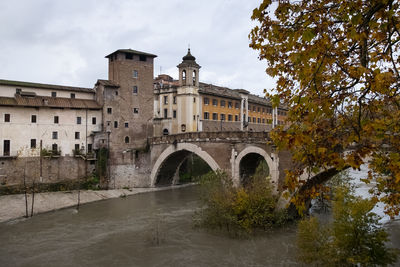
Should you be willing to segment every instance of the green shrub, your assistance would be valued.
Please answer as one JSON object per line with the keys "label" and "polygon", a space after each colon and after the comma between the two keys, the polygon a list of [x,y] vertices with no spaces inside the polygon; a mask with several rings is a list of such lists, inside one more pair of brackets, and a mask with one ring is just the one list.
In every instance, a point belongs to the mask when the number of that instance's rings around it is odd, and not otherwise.
{"label": "green shrub", "polygon": [[258,229],[266,230],[276,226],[280,226],[286,222],[288,218],[285,210],[277,210],[277,205],[278,195],[274,194],[274,189],[268,178],[255,174],[246,187],[238,186],[234,186],[231,178],[225,172],[211,172],[200,179],[201,190],[204,207],[200,212],[198,212],[196,217],[200,226],[202,226],[213,229],[221,229],[233,234],[251,233]]}
{"label": "green shrub", "polygon": [[385,244],[388,240],[388,235],[379,222],[380,217],[371,211],[376,204],[373,200],[356,197],[350,188],[343,187],[338,187],[335,191],[333,206],[333,222],[323,225],[314,216],[303,220],[299,223],[297,236],[298,258],[300,262],[320,266],[386,266],[395,262],[397,258],[397,250],[386,248]]}

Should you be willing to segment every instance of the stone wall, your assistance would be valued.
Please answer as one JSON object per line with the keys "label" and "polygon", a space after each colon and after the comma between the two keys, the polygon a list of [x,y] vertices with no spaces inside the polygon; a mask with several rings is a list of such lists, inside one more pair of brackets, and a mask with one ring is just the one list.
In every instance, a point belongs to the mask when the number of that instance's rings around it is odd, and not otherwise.
{"label": "stone wall", "polygon": [[[94,161],[86,161],[80,157],[71,157],[68,156],[64,157],[51,158],[45,157],[42,158],[42,162],[40,165],[40,157],[0,157],[0,186],[10,186],[23,184],[24,173],[27,183],[32,183],[32,181],[44,183],[55,183],[67,180],[75,180],[79,178],[83,178],[90,174],[94,171],[95,167]],[[40,168],[42,171],[42,178],[40,178]]]}

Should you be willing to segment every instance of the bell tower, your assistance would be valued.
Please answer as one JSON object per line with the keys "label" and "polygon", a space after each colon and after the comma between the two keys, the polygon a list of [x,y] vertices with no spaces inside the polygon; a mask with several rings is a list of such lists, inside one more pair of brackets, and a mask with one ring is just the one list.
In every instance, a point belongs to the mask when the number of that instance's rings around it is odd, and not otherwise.
{"label": "bell tower", "polygon": [[190,47],[187,53],[182,59],[183,61],[177,66],[179,70],[179,86],[177,89],[177,99],[178,109],[177,124],[178,133],[189,132],[194,132],[202,130],[201,105],[201,99],[199,95],[199,69],[202,67],[196,63],[196,58],[191,54]]}
{"label": "bell tower", "polygon": [[193,86],[198,87],[199,85],[199,69],[202,67],[196,63],[196,59],[191,53],[190,48],[189,48],[187,53],[182,59],[184,60],[177,66],[179,69],[179,82],[180,86]]}

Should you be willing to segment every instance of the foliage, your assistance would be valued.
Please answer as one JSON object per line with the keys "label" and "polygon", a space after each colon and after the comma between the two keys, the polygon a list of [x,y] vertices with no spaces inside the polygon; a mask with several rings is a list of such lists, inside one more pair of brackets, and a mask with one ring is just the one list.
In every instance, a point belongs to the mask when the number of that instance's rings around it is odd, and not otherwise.
{"label": "foliage", "polygon": [[344,187],[339,187],[335,194],[335,200],[333,204],[333,222],[326,225],[321,225],[317,218],[311,217],[303,220],[299,223],[297,236],[298,256],[299,261],[308,264],[313,264],[321,266],[385,266],[396,262],[397,256],[397,250],[386,248],[385,244],[388,240],[388,235],[379,223],[379,217],[371,211],[376,203],[372,200],[354,196],[348,188]]}
{"label": "foliage", "polygon": [[201,178],[200,182],[202,190],[202,196],[205,206],[197,215],[201,225],[213,229],[225,230],[230,233],[235,235],[239,234],[250,233],[257,229],[265,230],[277,226],[283,225],[287,220],[287,215],[285,210],[277,210],[277,204],[278,196],[274,193],[274,189],[269,180],[265,176],[260,179],[253,178],[247,187],[234,186],[231,178],[224,172],[211,172]]}
{"label": "foliage", "polygon": [[211,169],[207,163],[202,159],[198,156],[194,154],[192,154],[184,161],[179,170],[179,182],[182,183],[186,183],[191,182],[197,179],[201,176],[209,172]]}
{"label": "foliage", "polygon": [[61,155],[61,151],[60,149],[58,150],[54,150],[47,148],[42,148],[40,154],[41,156],[46,157],[58,156]]}
{"label": "foliage", "polygon": [[390,215],[398,214],[400,210],[400,102],[399,70],[400,22],[400,2],[392,0],[360,0],[282,1],[272,4],[272,0],[264,0],[258,8],[254,9],[252,19],[260,22],[250,33],[251,47],[259,51],[259,57],[268,61],[267,73],[277,79],[275,95],[270,95],[275,106],[281,102],[288,106],[288,121],[289,125],[284,132],[281,127],[272,136],[279,149],[289,149],[298,165],[295,169],[287,172],[286,181],[287,188],[292,193],[305,182],[299,178],[306,166],[308,173],[317,173],[332,167],[341,170],[347,167],[358,168],[370,158],[370,172],[367,182],[374,178],[378,181],[376,197],[386,203],[386,212]]}
{"label": "foliage", "polygon": [[100,148],[97,154],[97,156],[96,173],[98,177],[103,178],[107,175],[107,168],[108,154],[108,150],[105,148]]}
{"label": "foliage", "polygon": [[99,187],[100,181],[99,177],[95,174],[90,175],[92,176],[87,177],[85,182],[82,185],[82,189],[91,190],[98,190],[100,186]]}

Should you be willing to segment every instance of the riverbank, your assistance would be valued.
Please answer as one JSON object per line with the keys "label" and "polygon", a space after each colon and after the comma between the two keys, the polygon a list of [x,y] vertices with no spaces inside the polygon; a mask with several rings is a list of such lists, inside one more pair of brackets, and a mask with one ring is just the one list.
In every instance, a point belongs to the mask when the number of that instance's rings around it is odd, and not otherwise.
{"label": "riverbank", "polygon": [[[34,204],[33,215],[57,210],[77,206],[78,200],[78,190],[72,191],[64,191],[54,192],[36,193],[34,199]],[[174,189],[193,185],[191,184],[187,184],[183,185],[178,185],[166,187],[154,188],[142,188],[122,189],[100,190],[80,190],[80,205],[87,203],[103,200],[150,192]],[[8,195],[0,196],[0,223],[25,217],[26,211],[26,203],[24,194],[17,194],[15,195]],[[32,195],[27,195],[28,205],[28,214],[30,215],[31,211],[32,199]]]}

